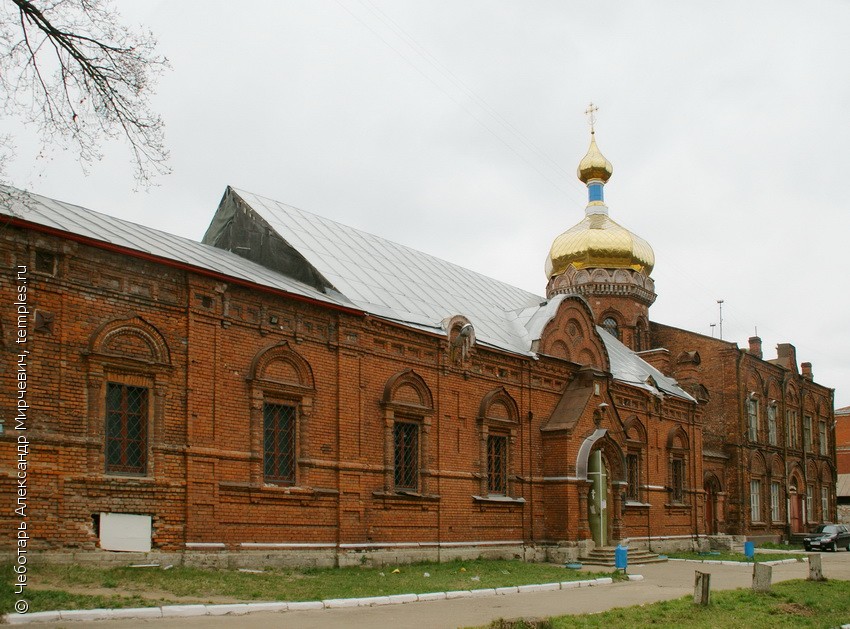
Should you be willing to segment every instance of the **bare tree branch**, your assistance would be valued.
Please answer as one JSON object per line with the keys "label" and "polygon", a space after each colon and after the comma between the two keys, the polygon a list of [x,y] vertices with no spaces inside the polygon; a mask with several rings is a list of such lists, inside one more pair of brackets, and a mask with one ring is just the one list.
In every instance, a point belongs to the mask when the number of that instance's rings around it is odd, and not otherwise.
{"label": "bare tree branch", "polygon": [[161,118],[150,110],[149,97],[155,80],[168,65],[166,59],[155,54],[155,40],[150,32],[135,32],[121,24],[110,0],[0,0],[0,110],[37,126],[45,150],[55,145],[74,147],[84,170],[101,157],[100,146],[104,140],[124,136],[129,143],[139,183],[149,187],[155,177],[169,172]]}

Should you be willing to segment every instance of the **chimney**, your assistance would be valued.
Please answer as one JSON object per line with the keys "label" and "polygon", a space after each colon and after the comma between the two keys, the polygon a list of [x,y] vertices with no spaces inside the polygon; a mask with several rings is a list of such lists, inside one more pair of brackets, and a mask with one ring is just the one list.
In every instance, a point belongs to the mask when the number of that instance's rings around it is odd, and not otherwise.
{"label": "chimney", "polygon": [[793,344],[787,343],[781,343],[777,345],[777,355],[778,357],[776,363],[785,368],[797,374],[796,350]]}
{"label": "chimney", "polygon": [[812,366],[811,362],[804,362],[800,365],[803,378],[809,381],[813,380]]}
{"label": "chimney", "polygon": [[762,339],[757,336],[753,336],[749,338],[749,353],[760,359],[764,358],[763,357],[762,346]]}

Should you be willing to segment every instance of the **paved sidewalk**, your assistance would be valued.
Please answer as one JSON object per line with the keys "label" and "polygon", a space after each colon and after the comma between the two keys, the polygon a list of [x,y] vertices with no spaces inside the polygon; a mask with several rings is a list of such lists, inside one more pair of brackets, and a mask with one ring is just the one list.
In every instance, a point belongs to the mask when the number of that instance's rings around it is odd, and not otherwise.
{"label": "paved sidewalk", "polygon": [[[644,575],[644,581],[619,582],[608,586],[546,592],[525,593],[486,597],[411,603],[378,607],[292,611],[280,613],[262,612],[240,616],[209,616],[182,618],[29,624],[29,627],[66,627],[70,629],[120,629],[132,627],[143,627],[151,629],[230,628],[260,629],[269,627],[308,629],[349,629],[353,627],[376,629],[453,629],[460,627],[482,625],[496,618],[539,617],[564,614],[578,614],[665,600],[692,594],[695,569],[712,574],[712,590],[751,587],[753,569],[749,566],[733,566],[684,562],[668,562],[635,567],[629,572]],[[822,553],[824,575],[828,578],[850,580],[850,552]],[[809,564],[803,562],[773,566],[773,582],[807,577]]]}

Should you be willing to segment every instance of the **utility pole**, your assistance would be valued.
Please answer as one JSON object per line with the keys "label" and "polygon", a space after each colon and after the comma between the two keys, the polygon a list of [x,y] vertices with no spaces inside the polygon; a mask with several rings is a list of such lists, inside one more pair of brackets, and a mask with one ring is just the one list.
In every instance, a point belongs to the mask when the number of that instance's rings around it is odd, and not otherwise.
{"label": "utility pole", "polygon": [[719,307],[719,337],[722,341],[723,337],[723,326],[722,309],[722,305],[725,301],[721,299],[717,299],[717,303]]}

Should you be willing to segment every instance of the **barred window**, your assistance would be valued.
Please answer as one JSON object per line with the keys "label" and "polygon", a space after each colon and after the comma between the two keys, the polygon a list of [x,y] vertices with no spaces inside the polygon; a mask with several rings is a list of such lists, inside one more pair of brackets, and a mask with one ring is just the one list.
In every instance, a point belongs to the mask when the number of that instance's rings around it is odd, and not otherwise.
{"label": "barred window", "polygon": [[109,381],[106,392],[106,421],[105,468],[107,473],[146,474],[147,463],[148,388],[144,387],[130,386]]}
{"label": "barred window", "polygon": [[488,435],[487,443],[488,453],[488,466],[487,470],[488,478],[488,492],[492,494],[507,494],[507,464],[508,440],[506,436]]}
{"label": "barred window", "polygon": [[684,460],[680,458],[676,458],[672,460],[671,477],[672,501],[678,503],[684,502]]}
{"label": "barred window", "polygon": [[419,423],[397,422],[394,425],[393,431],[394,435],[394,481],[396,489],[418,490],[419,456]]}
{"label": "barred window", "polygon": [[618,339],[620,338],[620,334],[617,321],[612,317],[608,317],[603,320],[602,325],[606,330],[609,333],[613,336]]}
{"label": "barred window", "polygon": [[640,501],[640,456],[636,453],[628,453],[626,457],[627,477],[627,482],[626,499],[632,501]]}
{"label": "barred window", "polygon": [[294,406],[274,403],[263,403],[264,429],[264,480],[273,483],[295,483],[295,440],[296,410]]}

